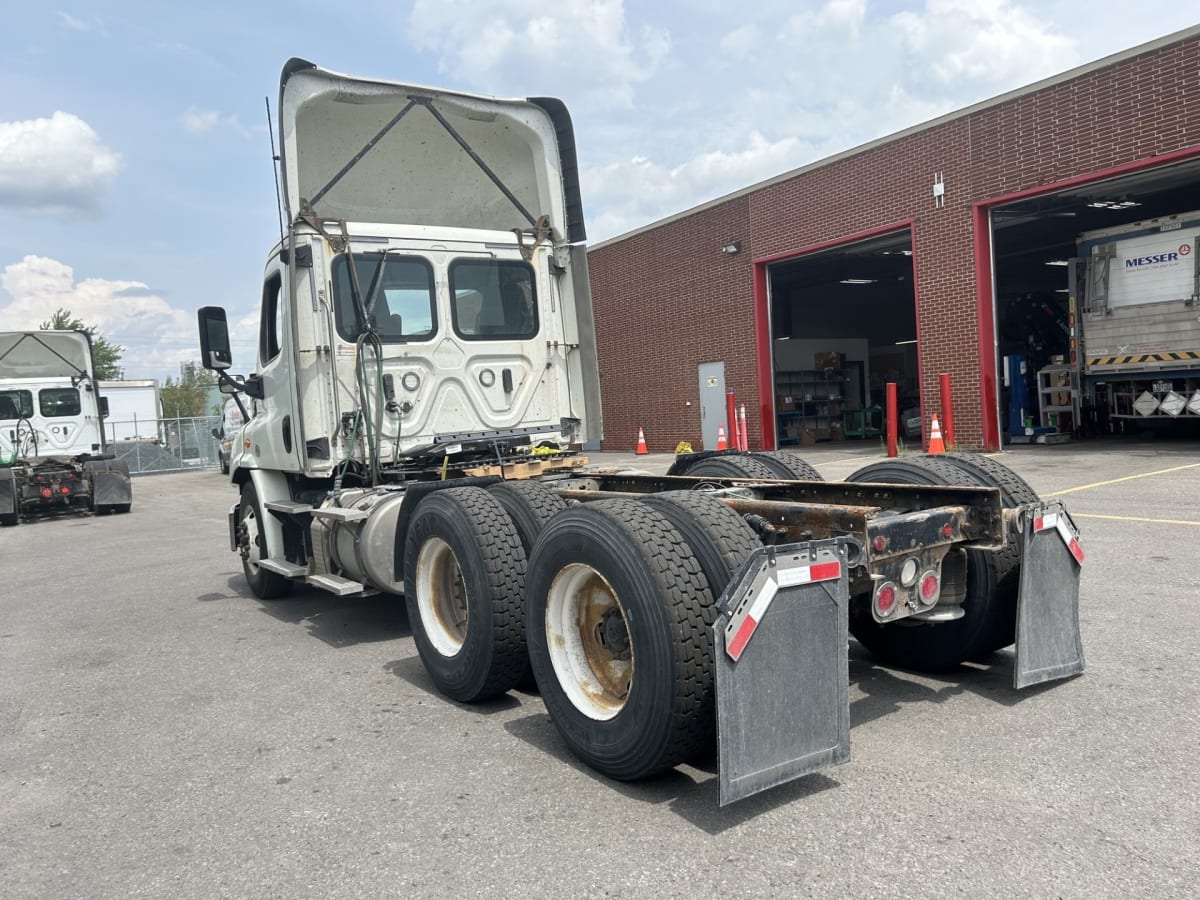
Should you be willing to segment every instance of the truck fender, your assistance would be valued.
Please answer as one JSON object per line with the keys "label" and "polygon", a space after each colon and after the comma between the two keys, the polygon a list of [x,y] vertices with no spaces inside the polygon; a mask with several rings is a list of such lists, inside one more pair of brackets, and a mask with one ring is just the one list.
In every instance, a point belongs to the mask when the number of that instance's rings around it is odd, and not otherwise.
{"label": "truck fender", "polygon": [[417,506],[420,501],[434,491],[454,487],[476,486],[484,488],[503,480],[502,476],[491,475],[434,481],[416,482],[406,487],[400,510],[397,517],[394,548],[394,567],[393,580],[401,583],[404,579],[404,560],[407,531]]}
{"label": "truck fender", "polygon": [[[287,501],[292,500],[286,476],[280,472],[257,469],[252,469],[247,473],[253,485],[261,507],[265,510],[267,501]],[[268,559],[277,560],[286,560],[285,546],[282,523],[275,515],[265,514],[259,523],[266,543],[266,554]]]}

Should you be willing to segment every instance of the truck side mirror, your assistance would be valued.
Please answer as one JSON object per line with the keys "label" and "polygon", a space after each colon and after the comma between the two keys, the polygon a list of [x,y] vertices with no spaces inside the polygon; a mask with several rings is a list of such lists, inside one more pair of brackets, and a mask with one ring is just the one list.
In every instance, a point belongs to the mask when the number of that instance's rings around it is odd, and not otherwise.
{"label": "truck side mirror", "polygon": [[99,397],[99,410],[101,418],[107,418],[110,414],[108,398],[106,397]]}
{"label": "truck side mirror", "polygon": [[203,368],[211,370],[224,370],[231,367],[232,359],[226,312],[222,307],[203,307],[198,310],[199,335]]}

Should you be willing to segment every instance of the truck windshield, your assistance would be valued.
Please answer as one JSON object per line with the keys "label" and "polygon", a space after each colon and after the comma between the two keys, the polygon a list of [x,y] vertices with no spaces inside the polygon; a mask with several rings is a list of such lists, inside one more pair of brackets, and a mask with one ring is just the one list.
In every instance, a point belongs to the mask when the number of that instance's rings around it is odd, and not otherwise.
{"label": "truck windshield", "polygon": [[0,392],[0,420],[14,420],[19,418],[33,416],[32,392],[27,390],[7,390]]}
{"label": "truck windshield", "polygon": [[454,329],[461,337],[471,340],[526,339],[534,336],[538,330],[536,294],[532,267],[521,261],[460,259],[452,262],[449,271]]}
{"label": "truck windshield", "polygon": [[80,397],[77,388],[48,388],[39,391],[39,407],[41,415],[48,418],[74,416],[79,415],[81,411]]}
{"label": "truck windshield", "polygon": [[[430,264],[422,258],[373,252],[353,254],[358,284],[365,304],[371,304],[371,321],[381,341],[423,341],[432,338],[436,331],[433,270]],[[339,335],[348,340],[355,340],[368,328],[354,300],[354,291],[346,255],[341,255],[333,263],[333,284],[336,324]]]}

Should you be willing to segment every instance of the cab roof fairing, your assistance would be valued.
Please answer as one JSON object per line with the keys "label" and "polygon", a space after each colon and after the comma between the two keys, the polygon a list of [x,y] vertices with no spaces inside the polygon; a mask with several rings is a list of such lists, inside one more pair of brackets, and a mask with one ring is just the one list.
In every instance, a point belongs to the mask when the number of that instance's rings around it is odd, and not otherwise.
{"label": "cab roof fairing", "polygon": [[86,333],[78,331],[29,331],[25,332],[0,332],[0,380],[15,379],[85,378],[92,379],[92,349],[90,339]]}
{"label": "cab roof fairing", "polygon": [[281,76],[279,109],[284,203],[289,221],[295,222],[306,201],[318,218],[375,223],[441,226],[502,231],[533,225],[433,115],[418,102],[388,128],[414,97],[427,99],[533,217],[547,215],[555,242],[583,240],[584,234],[570,117],[562,103],[549,99],[502,99],[396,82],[361,78],[324,70],[298,59],[289,61]]}

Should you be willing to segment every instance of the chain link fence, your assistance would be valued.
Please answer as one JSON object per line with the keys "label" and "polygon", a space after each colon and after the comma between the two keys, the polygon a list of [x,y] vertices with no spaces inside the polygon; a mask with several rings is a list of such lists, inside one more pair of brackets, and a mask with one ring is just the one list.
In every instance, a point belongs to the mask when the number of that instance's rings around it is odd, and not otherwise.
{"label": "chain link fence", "polygon": [[180,418],[149,420],[104,420],[104,427],[108,450],[126,463],[131,473],[161,472],[213,467],[219,466],[218,443],[212,432],[222,423],[219,415],[193,418]]}

